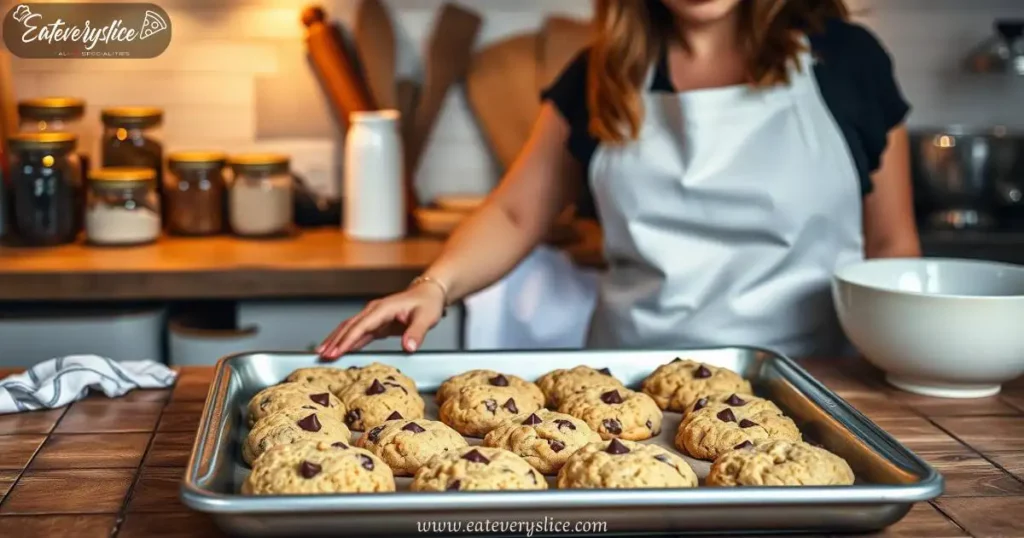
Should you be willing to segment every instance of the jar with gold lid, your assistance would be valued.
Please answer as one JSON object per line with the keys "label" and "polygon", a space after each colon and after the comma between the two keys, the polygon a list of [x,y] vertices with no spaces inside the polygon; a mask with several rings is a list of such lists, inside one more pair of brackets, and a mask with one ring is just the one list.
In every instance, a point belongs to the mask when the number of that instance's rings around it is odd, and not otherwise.
{"label": "jar with gold lid", "polygon": [[21,132],[69,132],[81,137],[81,132],[80,128],[85,109],[85,103],[82,99],[62,97],[48,97],[20,100],[17,105]]}
{"label": "jar with gold lid", "polygon": [[28,246],[48,246],[74,242],[80,229],[81,193],[81,170],[74,152],[77,140],[76,135],[69,133],[17,133],[9,139],[11,176],[10,181],[14,239],[20,244]]}
{"label": "jar with gold lid", "polygon": [[294,197],[289,157],[277,154],[256,153],[231,156],[229,163],[233,177],[230,190],[230,216],[231,228],[236,234],[244,236],[271,236],[288,234],[293,230]]}
{"label": "jar with gold lid", "polygon": [[88,197],[85,215],[85,226],[86,238],[90,244],[120,246],[150,243],[158,239],[161,229],[160,199],[157,194],[156,172],[152,168],[136,167],[107,167],[90,172],[88,183]]}
{"label": "jar with gold lid", "polygon": [[209,235],[221,233],[224,227],[224,193],[225,189],[224,168],[227,157],[224,153],[203,151],[175,152],[168,157],[168,175],[164,201],[167,205],[168,225],[169,232],[185,235]]}

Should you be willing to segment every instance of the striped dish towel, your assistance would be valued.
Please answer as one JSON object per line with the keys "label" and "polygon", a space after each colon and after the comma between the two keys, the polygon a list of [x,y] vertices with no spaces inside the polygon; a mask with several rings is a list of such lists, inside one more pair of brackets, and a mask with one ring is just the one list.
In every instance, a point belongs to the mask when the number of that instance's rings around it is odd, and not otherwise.
{"label": "striped dish towel", "polygon": [[102,392],[109,397],[119,397],[136,388],[151,389],[171,387],[177,374],[164,365],[153,361],[116,361],[95,355],[76,355],[43,361],[23,373],[12,375],[0,381],[0,415],[35,410],[61,407],[86,396],[91,388]]}

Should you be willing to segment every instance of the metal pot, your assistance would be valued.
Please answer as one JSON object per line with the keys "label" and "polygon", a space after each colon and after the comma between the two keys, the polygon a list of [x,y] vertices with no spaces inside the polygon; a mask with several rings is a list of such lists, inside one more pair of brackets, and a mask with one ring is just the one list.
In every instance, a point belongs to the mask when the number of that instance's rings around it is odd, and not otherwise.
{"label": "metal pot", "polygon": [[1024,134],[1010,131],[1002,127],[986,129],[969,129],[955,126],[940,129],[915,131],[911,135],[911,156],[917,195],[922,208],[926,225],[941,229],[984,229],[996,226],[994,212],[998,206],[1024,204]]}

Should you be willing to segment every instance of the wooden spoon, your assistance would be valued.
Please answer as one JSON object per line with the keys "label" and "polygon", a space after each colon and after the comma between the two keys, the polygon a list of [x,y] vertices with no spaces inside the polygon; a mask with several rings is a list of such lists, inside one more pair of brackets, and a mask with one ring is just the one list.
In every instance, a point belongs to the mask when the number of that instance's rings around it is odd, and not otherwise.
{"label": "wooden spoon", "polygon": [[396,44],[393,23],[387,10],[380,0],[362,0],[356,15],[355,30],[355,42],[361,61],[369,89],[377,109],[395,109],[398,105],[396,94]]}

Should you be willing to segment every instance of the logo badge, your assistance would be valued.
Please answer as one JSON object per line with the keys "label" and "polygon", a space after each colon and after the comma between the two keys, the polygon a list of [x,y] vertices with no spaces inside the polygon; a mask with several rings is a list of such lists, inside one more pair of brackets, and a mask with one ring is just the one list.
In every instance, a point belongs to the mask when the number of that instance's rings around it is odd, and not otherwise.
{"label": "logo badge", "polygon": [[169,47],[172,31],[170,17],[160,6],[148,3],[25,3],[17,5],[8,12],[3,21],[4,43],[12,54],[21,58],[42,59],[64,58],[75,59],[141,59],[156,58]]}

